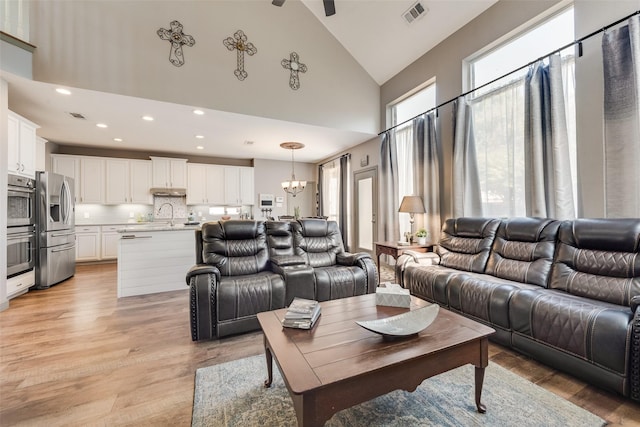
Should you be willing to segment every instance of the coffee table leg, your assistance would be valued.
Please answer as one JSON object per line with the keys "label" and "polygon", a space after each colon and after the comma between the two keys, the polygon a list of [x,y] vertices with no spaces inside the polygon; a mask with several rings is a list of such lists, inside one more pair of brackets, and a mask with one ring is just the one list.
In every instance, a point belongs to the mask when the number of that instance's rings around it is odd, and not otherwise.
{"label": "coffee table leg", "polygon": [[266,337],[265,340],[265,352],[267,367],[268,375],[268,379],[264,381],[264,386],[267,388],[271,386],[273,379],[273,359],[272,354],[269,348],[266,344]]}
{"label": "coffee table leg", "polygon": [[475,367],[475,401],[478,413],[486,413],[486,407],[481,402],[481,397],[485,368]]}

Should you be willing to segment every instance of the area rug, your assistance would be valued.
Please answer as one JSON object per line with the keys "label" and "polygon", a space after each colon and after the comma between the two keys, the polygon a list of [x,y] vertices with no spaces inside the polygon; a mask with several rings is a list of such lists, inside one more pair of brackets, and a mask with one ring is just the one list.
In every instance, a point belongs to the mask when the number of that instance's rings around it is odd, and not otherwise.
{"label": "area rug", "polygon": [[[468,365],[425,380],[414,393],[398,390],[337,413],[327,422],[327,426],[355,427],[360,426],[493,426],[601,426],[605,424],[602,419],[491,362],[485,373],[482,402],[486,405],[487,411],[484,415],[476,412],[474,397],[474,368]],[[264,427],[297,425],[292,402],[275,363],[274,368],[274,380],[271,388],[263,388],[263,381],[266,377],[266,363],[263,354],[196,370],[192,427],[213,426]]]}

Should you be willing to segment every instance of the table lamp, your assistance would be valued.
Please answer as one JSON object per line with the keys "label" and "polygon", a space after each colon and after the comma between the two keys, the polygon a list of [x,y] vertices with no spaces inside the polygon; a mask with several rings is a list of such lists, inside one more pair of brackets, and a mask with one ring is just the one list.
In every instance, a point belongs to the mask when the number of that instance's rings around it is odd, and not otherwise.
{"label": "table lamp", "polygon": [[404,196],[402,200],[401,204],[399,208],[399,212],[409,213],[410,217],[410,229],[412,238],[413,240],[413,227],[415,218],[413,217],[417,213],[425,213],[424,205],[421,196]]}

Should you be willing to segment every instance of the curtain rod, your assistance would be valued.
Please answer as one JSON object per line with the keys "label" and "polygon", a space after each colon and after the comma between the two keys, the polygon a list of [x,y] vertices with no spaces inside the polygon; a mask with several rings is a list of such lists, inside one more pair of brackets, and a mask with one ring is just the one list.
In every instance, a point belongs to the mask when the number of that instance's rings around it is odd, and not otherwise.
{"label": "curtain rod", "polygon": [[582,42],[600,33],[604,32],[608,29],[619,24],[636,15],[640,14],[640,9],[600,29],[596,30],[591,33],[565,45],[524,65],[509,72],[493,80],[478,87],[463,93],[454,98],[444,102],[413,117],[391,127],[379,133],[378,136],[379,136],[388,131],[396,128],[416,119],[422,115],[429,113],[457,100],[459,97],[463,97],[492,84],[510,75],[528,67],[548,57],[577,44],[579,45],[579,56],[582,56]]}
{"label": "curtain rod", "polygon": [[319,166],[323,166],[338,159],[345,157],[351,157],[351,153],[345,153],[347,154],[340,155],[325,161],[325,162],[319,164]]}

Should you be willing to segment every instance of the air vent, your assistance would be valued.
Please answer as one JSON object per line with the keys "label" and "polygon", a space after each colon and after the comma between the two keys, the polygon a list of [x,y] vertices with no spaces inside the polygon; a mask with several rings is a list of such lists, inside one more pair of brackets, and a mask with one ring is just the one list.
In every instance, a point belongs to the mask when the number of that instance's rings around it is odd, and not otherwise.
{"label": "air vent", "polygon": [[82,114],[78,113],[75,113],[71,112],[69,114],[73,117],[79,119],[84,119],[82,120],[87,119]]}
{"label": "air vent", "polygon": [[425,15],[428,9],[423,6],[421,2],[417,2],[411,6],[408,10],[403,13],[403,19],[409,24],[411,24]]}

